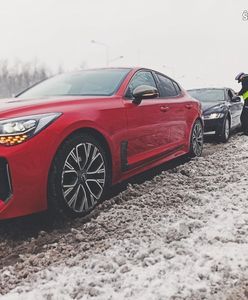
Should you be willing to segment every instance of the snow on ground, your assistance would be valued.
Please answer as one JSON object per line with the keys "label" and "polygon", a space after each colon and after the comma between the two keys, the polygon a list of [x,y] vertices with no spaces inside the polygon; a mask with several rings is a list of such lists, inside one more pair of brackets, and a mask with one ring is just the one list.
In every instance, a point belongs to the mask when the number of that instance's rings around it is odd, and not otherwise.
{"label": "snow on ground", "polygon": [[[13,246],[12,251],[17,253],[18,259],[4,262],[0,276],[0,286],[4,300],[21,299],[97,299],[119,299],[161,300],[168,299],[247,299],[248,291],[246,284],[248,277],[248,204],[247,181],[248,157],[248,137],[236,136],[227,144],[216,147],[214,152],[163,172],[141,184],[129,185],[126,190],[99,206],[97,215],[86,223],[75,221],[70,224],[70,230],[61,231],[41,232],[35,237],[21,241],[17,247]],[[0,238],[0,252],[11,243],[8,239]],[[55,241],[50,237],[58,233],[59,239]],[[22,254],[15,249],[28,249]],[[39,247],[43,239],[49,242]]]}

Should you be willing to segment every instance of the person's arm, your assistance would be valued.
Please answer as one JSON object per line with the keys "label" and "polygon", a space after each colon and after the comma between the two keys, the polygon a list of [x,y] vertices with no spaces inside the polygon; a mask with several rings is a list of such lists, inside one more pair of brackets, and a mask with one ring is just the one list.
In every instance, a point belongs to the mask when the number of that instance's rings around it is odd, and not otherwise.
{"label": "person's arm", "polygon": [[242,81],[241,85],[242,83],[242,88],[241,89],[238,93],[239,96],[242,96],[245,92],[246,91],[244,87],[244,83],[243,81]]}
{"label": "person's arm", "polygon": [[242,96],[244,93],[245,92],[243,86],[242,88],[238,93],[237,92],[238,96]]}

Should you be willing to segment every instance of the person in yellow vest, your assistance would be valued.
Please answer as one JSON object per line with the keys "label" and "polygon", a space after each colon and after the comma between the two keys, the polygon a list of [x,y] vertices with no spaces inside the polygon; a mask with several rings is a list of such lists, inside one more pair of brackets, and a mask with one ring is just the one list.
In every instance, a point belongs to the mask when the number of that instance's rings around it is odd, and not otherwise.
{"label": "person in yellow vest", "polygon": [[248,74],[246,74],[242,72],[243,73],[239,73],[236,77],[235,80],[236,80],[243,85],[242,86],[241,90],[238,93],[238,95],[243,97],[244,101],[243,112],[242,110],[241,119],[242,129],[244,133],[244,134],[248,135]]}

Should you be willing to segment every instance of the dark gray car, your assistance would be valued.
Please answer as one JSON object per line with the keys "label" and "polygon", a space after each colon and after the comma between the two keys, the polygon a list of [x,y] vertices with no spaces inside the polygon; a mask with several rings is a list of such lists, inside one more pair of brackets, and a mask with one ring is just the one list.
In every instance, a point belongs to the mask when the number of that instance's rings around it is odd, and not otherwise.
{"label": "dark gray car", "polygon": [[203,88],[199,89],[194,89],[188,90],[189,94],[194,98],[199,100],[202,104],[203,109],[204,125],[204,133],[212,133],[216,135],[220,141],[225,142],[229,139],[230,133],[233,130],[241,126],[241,121],[240,119],[243,106],[243,102],[242,101],[231,88]]}

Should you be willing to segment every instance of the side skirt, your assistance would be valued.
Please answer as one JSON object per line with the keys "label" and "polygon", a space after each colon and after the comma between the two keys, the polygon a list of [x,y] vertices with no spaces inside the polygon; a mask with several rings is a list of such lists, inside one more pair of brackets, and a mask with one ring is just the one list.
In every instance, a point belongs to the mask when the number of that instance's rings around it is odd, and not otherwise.
{"label": "side skirt", "polygon": [[124,172],[128,171],[132,169],[139,168],[143,167],[147,165],[163,158],[171,155],[175,152],[182,150],[183,150],[184,146],[185,145],[180,145],[173,148],[165,151],[155,156],[151,157],[145,161],[143,161],[131,164],[128,164],[127,153],[128,155],[128,141],[123,141],[121,144],[120,150],[121,162],[121,171]]}

